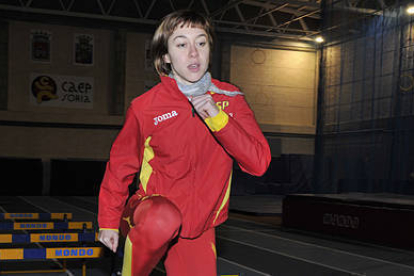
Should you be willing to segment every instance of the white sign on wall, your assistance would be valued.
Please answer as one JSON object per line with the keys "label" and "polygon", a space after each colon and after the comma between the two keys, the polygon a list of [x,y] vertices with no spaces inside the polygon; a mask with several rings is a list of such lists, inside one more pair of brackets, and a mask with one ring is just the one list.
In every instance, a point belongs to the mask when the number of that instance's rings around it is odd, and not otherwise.
{"label": "white sign on wall", "polygon": [[93,105],[94,77],[65,76],[59,75],[32,73],[30,76],[30,104],[38,106],[58,107],[69,108],[92,109]]}
{"label": "white sign on wall", "polygon": [[51,60],[51,43],[52,33],[46,30],[31,30],[31,60],[37,62],[50,62]]}
{"label": "white sign on wall", "polygon": [[77,65],[93,65],[94,63],[94,36],[90,34],[75,34],[74,37],[74,64]]}

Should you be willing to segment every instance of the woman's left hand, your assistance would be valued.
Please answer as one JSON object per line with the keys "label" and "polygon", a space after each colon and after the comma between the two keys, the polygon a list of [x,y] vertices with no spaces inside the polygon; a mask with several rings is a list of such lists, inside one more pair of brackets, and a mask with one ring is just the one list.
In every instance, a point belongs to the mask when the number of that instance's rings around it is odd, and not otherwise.
{"label": "woman's left hand", "polygon": [[219,112],[220,111],[215,102],[210,94],[204,94],[204,95],[193,97],[190,98],[190,101],[193,106],[193,107],[198,114],[203,120],[207,118],[216,116]]}

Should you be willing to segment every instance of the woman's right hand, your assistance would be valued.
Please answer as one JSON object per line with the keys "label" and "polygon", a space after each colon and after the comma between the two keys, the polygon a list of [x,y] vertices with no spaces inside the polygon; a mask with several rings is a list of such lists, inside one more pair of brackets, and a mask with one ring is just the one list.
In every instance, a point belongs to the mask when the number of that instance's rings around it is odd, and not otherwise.
{"label": "woman's right hand", "polygon": [[98,240],[114,252],[116,252],[118,245],[119,239],[119,235],[118,231],[114,230],[106,229],[102,229],[101,231],[100,229],[98,236]]}

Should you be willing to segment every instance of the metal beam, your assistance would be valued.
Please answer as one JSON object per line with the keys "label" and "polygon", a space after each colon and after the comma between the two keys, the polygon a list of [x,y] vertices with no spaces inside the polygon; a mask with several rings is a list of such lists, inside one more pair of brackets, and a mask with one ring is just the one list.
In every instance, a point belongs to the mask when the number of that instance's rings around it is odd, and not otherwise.
{"label": "metal beam", "polygon": [[303,29],[305,30],[309,30],[309,28],[306,23],[303,19],[300,19],[299,22]]}
{"label": "metal beam", "polygon": [[312,34],[317,32],[315,31],[309,31],[300,29],[284,28],[283,28],[279,26],[275,26],[256,24],[252,24],[239,22],[220,20],[214,20],[212,21],[218,24],[222,24],[236,26],[245,26],[253,28],[258,28],[274,30],[282,30],[292,32],[303,33],[308,34],[306,33]]}
{"label": "metal beam", "polygon": [[193,4],[194,4],[194,0],[191,0],[188,6],[187,5],[187,9],[190,9]]}
{"label": "metal beam", "polygon": [[[239,5],[236,5],[235,8],[238,15],[242,23],[245,23],[246,21],[239,8]],[[244,25],[244,27],[247,31],[248,29],[248,27]]]}
{"label": "metal beam", "polygon": [[[310,17],[318,19],[319,5],[315,2],[305,2],[298,0],[229,0],[226,5],[213,11],[210,11],[206,0],[201,0],[204,10],[208,14],[219,29],[238,33],[242,33],[241,28],[250,35],[278,37],[282,31],[286,32],[283,36],[289,35],[299,40],[319,32],[310,29],[303,18]],[[0,11],[8,11],[21,12],[42,15],[54,15],[77,18],[95,19],[122,22],[136,24],[145,24],[154,25],[158,24],[158,20],[151,20],[147,18],[151,15],[157,16],[159,12],[154,9],[157,0],[148,1],[148,9],[143,11],[139,0],[132,0],[138,13],[137,17],[112,16],[114,9],[122,8],[125,0],[120,1],[114,0],[96,0],[97,5],[95,9],[94,13],[80,12],[72,12],[71,9],[84,1],[74,3],[76,0],[59,0],[58,5],[55,9],[43,8],[45,9],[34,8],[35,0],[24,1],[20,0],[20,4],[15,5],[7,4],[0,4]],[[272,13],[277,11],[290,13],[298,16],[287,22],[277,22]],[[261,7],[260,13],[253,17],[246,20],[244,11],[248,6],[238,7],[242,3],[245,5],[249,5]],[[225,14],[233,7],[237,13],[241,22],[237,20],[234,21],[218,19],[221,18],[226,19]],[[258,17],[269,16],[269,24],[256,24]],[[297,20],[300,22],[302,28],[289,28],[288,25]],[[195,2],[195,0],[187,0],[186,2],[190,8]],[[309,7],[314,5],[318,6],[318,10],[309,11]],[[172,9],[174,10],[174,0],[169,0]],[[309,12],[299,11],[306,8]],[[294,7],[300,3],[301,7]],[[103,4],[110,4],[107,7]],[[337,8],[344,8],[342,6]]]}
{"label": "metal beam", "polygon": [[210,12],[206,3],[205,0],[201,0],[202,5],[207,15],[211,14],[210,13]]}
{"label": "metal beam", "polygon": [[255,17],[251,18],[250,18],[245,22],[250,22],[266,15],[270,14],[274,12],[282,9],[288,5],[289,4],[284,4],[280,6],[272,9],[264,13],[262,13]]}
{"label": "metal beam", "polygon": [[142,18],[118,17],[120,16],[103,15],[83,13],[77,12],[63,11],[46,9],[32,8],[28,8],[8,5],[0,4],[0,10],[9,11],[13,11],[29,13],[43,15],[55,15],[71,17],[80,18],[95,19],[113,21],[140,24],[145,24],[154,25],[158,24],[158,20],[154,20]]}
{"label": "metal beam", "polygon": [[71,0],[71,1],[68,6],[66,10],[67,11],[69,12],[71,9],[73,5],[75,0]]}
{"label": "metal beam", "polygon": [[106,11],[105,11],[103,6],[100,0],[96,0],[100,9],[101,13],[101,14],[106,15]]}
{"label": "metal beam", "polygon": [[259,31],[255,31],[238,29],[221,27],[216,27],[217,32],[231,33],[238,34],[253,35],[258,36],[258,35],[266,37],[280,38],[287,39],[299,40],[308,41],[313,41],[313,39],[308,36],[291,34],[285,34],[273,32]]}
{"label": "metal beam", "polygon": [[149,8],[148,9],[144,17],[146,19],[147,19],[151,11],[157,0],[152,0],[152,1]]}
{"label": "metal beam", "polygon": [[320,4],[313,2],[300,1],[294,0],[271,0],[270,2],[274,4],[278,4],[278,5],[287,3],[290,5],[305,6],[313,8],[320,8]]}
{"label": "metal beam", "polygon": [[175,9],[174,4],[172,0],[169,0],[170,5],[173,11],[177,10]]}
{"label": "metal beam", "polygon": [[62,8],[62,10],[66,10],[66,6],[65,8],[64,4],[62,0],[59,0]]}
{"label": "metal beam", "polygon": [[273,26],[277,26],[278,23],[277,22],[272,14],[268,14],[268,16],[271,21]]}
{"label": "metal beam", "polygon": [[275,4],[271,4],[270,1],[265,2],[261,2],[253,0],[244,0],[243,3],[244,4],[254,6],[261,7],[267,9],[271,9],[275,7],[276,6]]}
{"label": "metal beam", "polygon": [[[285,8],[281,10],[281,12],[293,14],[297,16],[300,16],[307,13],[305,12],[299,12],[295,9],[289,8]],[[318,15],[314,14],[307,17],[310,17],[308,18],[318,19],[318,20],[322,18]],[[319,11],[321,10],[319,9],[318,9]]]}
{"label": "metal beam", "polygon": [[[280,11],[286,13],[295,14],[296,16],[300,16],[306,13],[301,12],[303,13],[297,11],[296,9],[290,8],[288,7],[289,3],[288,4],[286,0],[285,3],[279,4],[272,4],[268,2],[265,3],[252,0],[244,0],[243,3],[244,4],[253,6],[262,7],[267,9],[271,9],[277,7],[281,5],[286,5],[284,8],[280,9]],[[311,15],[310,18],[316,19],[320,19],[320,16]]]}
{"label": "metal beam", "polygon": [[143,16],[143,14],[138,2],[136,1],[138,0],[133,0],[134,3],[140,17],[142,18]]}
{"label": "metal beam", "polygon": [[240,3],[241,3],[245,0],[234,0],[232,1],[230,0],[225,6],[213,12],[213,13],[209,16],[214,17],[225,12],[230,9],[234,7]]}
{"label": "metal beam", "polygon": [[116,1],[117,0],[112,0],[110,5],[107,11],[107,14],[110,14],[112,11],[114,5]]}
{"label": "metal beam", "polygon": [[301,16],[295,18],[289,21],[279,24],[277,27],[279,27],[287,25],[295,21],[299,20],[308,16],[312,14],[314,14],[321,11],[317,10],[315,11],[313,11],[307,14],[305,14]]}

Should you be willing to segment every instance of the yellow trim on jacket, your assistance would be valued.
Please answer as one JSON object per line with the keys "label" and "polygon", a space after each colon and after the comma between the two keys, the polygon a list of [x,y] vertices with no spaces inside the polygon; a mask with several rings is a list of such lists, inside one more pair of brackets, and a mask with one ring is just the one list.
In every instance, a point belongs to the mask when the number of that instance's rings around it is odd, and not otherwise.
{"label": "yellow trim on jacket", "polygon": [[143,156],[143,160],[141,168],[140,177],[140,181],[142,185],[142,187],[145,193],[147,192],[147,185],[150,177],[153,171],[153,169],[149,163],[154,157],[155,155],[153,150],[149,143],[150,143],[152,137],[150,136],[146,139],[145,143],[145,147]]}
{"label": "yellow trim on jacket", "polygon": [[223,111],[220,109],[219,113],[216,116],[207,118],[206,117],[205,122],[210,129],[211,131],[216,132],[220,131],[222,129],[227,125],[229,118],[227,114]]}

